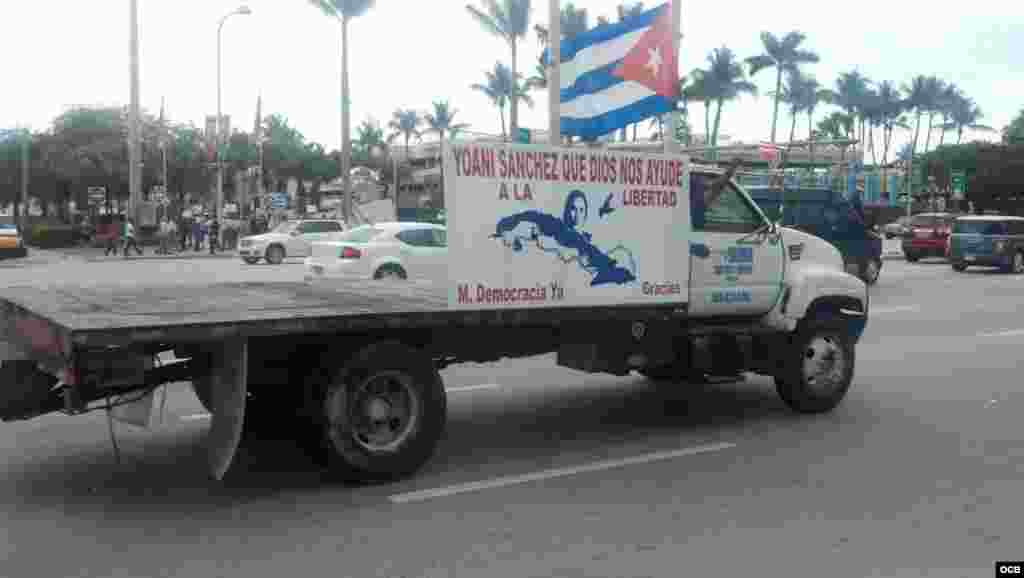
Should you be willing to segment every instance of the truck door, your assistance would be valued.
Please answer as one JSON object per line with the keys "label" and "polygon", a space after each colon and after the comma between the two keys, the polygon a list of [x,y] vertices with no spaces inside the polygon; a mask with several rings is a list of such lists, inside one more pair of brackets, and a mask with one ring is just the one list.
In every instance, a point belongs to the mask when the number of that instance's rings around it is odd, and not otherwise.
{"label": "truck door", "polygon": [[784,248],[777,236],[770,235],[767,230],[768,221],[749,198],[730,183],[726,183],[723,191],[706,206],[704,200],[717,175],[694,172],[691,176],[691,203],[693,234],[690,250],[690,315],[697,317],[755,315],[765,313],[775,305],[782,288],[784,265]]}

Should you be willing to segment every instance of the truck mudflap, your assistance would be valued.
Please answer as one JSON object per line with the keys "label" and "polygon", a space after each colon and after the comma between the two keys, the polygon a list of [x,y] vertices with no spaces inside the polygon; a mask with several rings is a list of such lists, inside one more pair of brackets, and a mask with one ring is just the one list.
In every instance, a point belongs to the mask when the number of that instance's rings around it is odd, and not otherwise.
{"label": "truck mudflap", "polygon": [[207,462],[210,474],[218,481],[223,480],[234,462],[237,451],[242,438],[247,392],[248,342],[244,339],[225,340],[219,349],[211,352],[210,358],[211,366],[207,376],[193,378],[197,395],[211,413],[210,427],[206,439]]}

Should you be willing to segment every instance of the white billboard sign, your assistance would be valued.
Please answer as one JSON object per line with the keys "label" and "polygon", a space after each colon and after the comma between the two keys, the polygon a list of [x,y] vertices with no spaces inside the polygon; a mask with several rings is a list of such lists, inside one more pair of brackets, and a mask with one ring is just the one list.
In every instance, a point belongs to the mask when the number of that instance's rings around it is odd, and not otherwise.
{"label": "white billboard sign", "polygon": [[691,233],[689,193],[689,157],[521,144],[487,143],[445,143],[444,161],[449,257],[449,307],[456,309],[488,309],[592,306],[682,304],[688,301],[689,260],[687,248]]}

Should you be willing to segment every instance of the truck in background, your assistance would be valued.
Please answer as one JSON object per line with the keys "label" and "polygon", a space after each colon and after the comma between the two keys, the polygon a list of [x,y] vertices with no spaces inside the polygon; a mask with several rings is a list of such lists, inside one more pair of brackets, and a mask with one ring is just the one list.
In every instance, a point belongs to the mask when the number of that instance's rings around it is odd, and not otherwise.
{"label": "truck in background", "polygon": [[741,379],[746,371],[773,377],[778,396],[795,412],[828,412],[843,400],[853,381],[856,345],[866,325],[870,304],[866,284],[845,272],[840,251],[820,238],[773,222],[732,178],[736,168],[692,167],[687,157],[528,145],[447,143],[444,152],[449,249],[448,278],[440,283],[422,282],[212,283],[201,291],[183,292],[170,285],[116,286],[8,287],[0,300],[0,417],[4,420],[28,419],[54,412],[77,414],[119,405],[154,404],[153,390],[167,384],[186,380],[212,415],[206,448],[211,474],[219,480],[228,473],[245,427],[290,427],[296,437],[319,449],[329,465],[345,477],[367,482],[410,476],[430,459],[446,427],[446,394],[439,370],[451,365],[557,353],[557,364],[584,372],[626,375],[636,371],[671,389],[697,381]]}
{"label": "truck in background", "polygon": [[769,216],[780,221],[784,226],[796,228],[822,238],[838,248],[843,257],[845,266],[869,285],[876,284],[882,268],[883,241],[877,231],[867,223],[864,212],[838,192],[828,189],[803,188],[791,189],[767,188],[750,188],[749,192],[754,200]]}

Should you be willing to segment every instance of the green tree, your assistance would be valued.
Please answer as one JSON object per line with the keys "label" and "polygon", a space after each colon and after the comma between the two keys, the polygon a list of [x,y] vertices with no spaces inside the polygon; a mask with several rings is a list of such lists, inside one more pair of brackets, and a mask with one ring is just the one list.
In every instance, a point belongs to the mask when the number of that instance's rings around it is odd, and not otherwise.
{"label": "green tree", "polygon": [[[528,32],[531,9],[531,0],[481,0],[484,10],[479,9],[471,5],[467,5],[467,9],[473,17],[485,30],[507,42],[511,51],[511,72],[510,77],[518,81],[519,75],[517,65],[518,40],[525,38]],[[518,102],[526,91],[510,91],[505,98],[510,101],[510,130],[515,133],[518,126]]]}
{"label": "green tree", "polygon": [[685,90],[688,101],[700,102],[703,106],[704,114],[704,147],[711,147],[710,111],[715,99],[715,95],[709,83],[707,71],[699,68],[695,68],[689,73],[687,84]]}
{"label": "green tree", "polygon": [[798,70],[801,65],[807,63],[815,63],[819,62],[819,57],[815,52],[801,49],[800,45],[806,40],[806,34],[793,30],[780,39],[769,32],[761,32],[761,39],[764,49],[762,54],[748,58],[746,61],[750,67],[750,75],[755,75],[762,70],[770,68],[775,68],[777,75],[771,133],[771,142],[776,143],[776,128],[782,87],[783,73],[787,71]]}
{"label": "green tree", "polygon": [[935,76],[928,76],[926,82],[927,103],[926,110],[928,114],[928,124],[924,152],[927,153],[930,147],[930,139],[934,126],[934,118],[937,113],[941,113],[943,102],[943,96],[946,90],[946,83],[942,80]]}
{"label": "green tree", "polygon": [[283,115],[277,114],[272,114],[265,119],[264,133],[266,140],[264,147],[264,168],[271,182],[276,190],[283,190],[289,177],[297,179],[301,188],[302,183],[306,145],[305,138],[298,130],[291,126]]}
{"label": "green tree", "polygon": [[851,121],[847,138],[857,139],[863,148],[865,127],[864,107],[867,102],[871,89],[872,81],[857,70],[841,73],[835,81],[835,89],[832,94],[832,102],[843,110]]}
{"label": "green tree", "polygon": [[950,117],[959,99],[965,96],[960,88],[955,83],[947,83],[938,98],[938,112],[941,118],[940,131],[938,146],[943,146],[945,135],[947,131],[946,127],[949,123]]}
{"label": "green tree", "polygon": [[[455,123],[454,120],[458,110],[450,106],[449,101],[446,100],[433,102],[433,110],[425,116],[425,121],[430,130],[438,134],[440,147],[439,157],[443,149],[445,136],[453,132],[463,130],[469,126],[467,123]],[[441,158],[441,178],[443,184],[443,155]]]}
{"label": "green tree", "polygon": [[1024,108],[1013,119],[1010,124],[1003,128],[1001,132],[1002,140],[1003,144],[1020,144],[1024,143]]}
{"label": "green tree", "polygon": [[913,110],[915,118],[915,126],[912,141],[912,151],[916,154],[922,115],[930,109],[934,100],[933,95],[930,91],[929,78],[924,75],[917,75],[911,81],[909,85],[905,84],[902,89],[905,94],[905,99],[909,110]]}
{"label": "green tree", "polygon": [[708,57],[709,67],[706,74],[706,79],[714,97],[716,108],[714,124],[712,130],[712,147],[717,147],[722,110],[725,103],[735,100],[743,94],[757,95],[757,87],[747,80],[743,67],[737,59],[731,49],[724,46],[712,51]]}
{"label": "green tree", "polygon": [[811,164],[814,162],[814,142],[815,138],[814,129],[814,115],[819,104],[826,104],[831,102],[831,91],[822,87],[816,78],[812,75],[802,76],[799,86],[797,96],[800,111],[807,114],[809,151]]}
{"label": "green tree", "polygon": [[514,79],[511,70],[502,63],[497,62],[493,70],[485,72],[486,82],[482,84],[478,83],[471,85],[472,89],[485,94],[499,110],[503,138],[507,138],[504,110],[507,103],[514,99],[521,100],[532,107],[533,101],[524,85],[518,79]]}
{"label": "green tree", "polygon": [[947,126],[952,130],[956,130],[957,136],[956,144],[960,145],[964,128],[989,132],[994,132],[995,128],[978,122],[985,117],[981,109],[972,98],[966,97],[962,97],[957,99],[951,111],[951,121]]}
{"label": "green tree", "polygon": [[[392,131],[388,138],[388,142],[394,142],[400,138],[404,140],[405,160],[404,164],[411,168],[410,140],[414,138],[419,140],[422,135],[420,128],[424,120],[417,111],[413,109],[399,109],[394,112],[388,126]],[[396,188],[395,193],[395,202],[397,209],[399,196],[398,183],[395,183]],[[400,165],[393,155],[392,156],[392,161]]]}
{"label": "green tree", "polygon": [[351,19],[361,16],[374,6],[376,0],[309,0],[313,5],[321,10],[325,15],[337,19],[341,25],[341,131],[342,149],[339,157],[341,165],[339,169],[343,180],[343,185],[346,192],[345,201],[345,217],[350,218],[350,182],[349,177],[351,157],[350,126],[349,116],[350,106],[348,63],[348,27]]}
{"label": "green tree", "polygon": [[354,157],[367,164],[373,165],[375,157],[374,150],[376,148],[383,150],[387,148],[384,132],[379,123],[371,118],[367,118],[357,127],[356,138],[353,144],[354,153]]}

